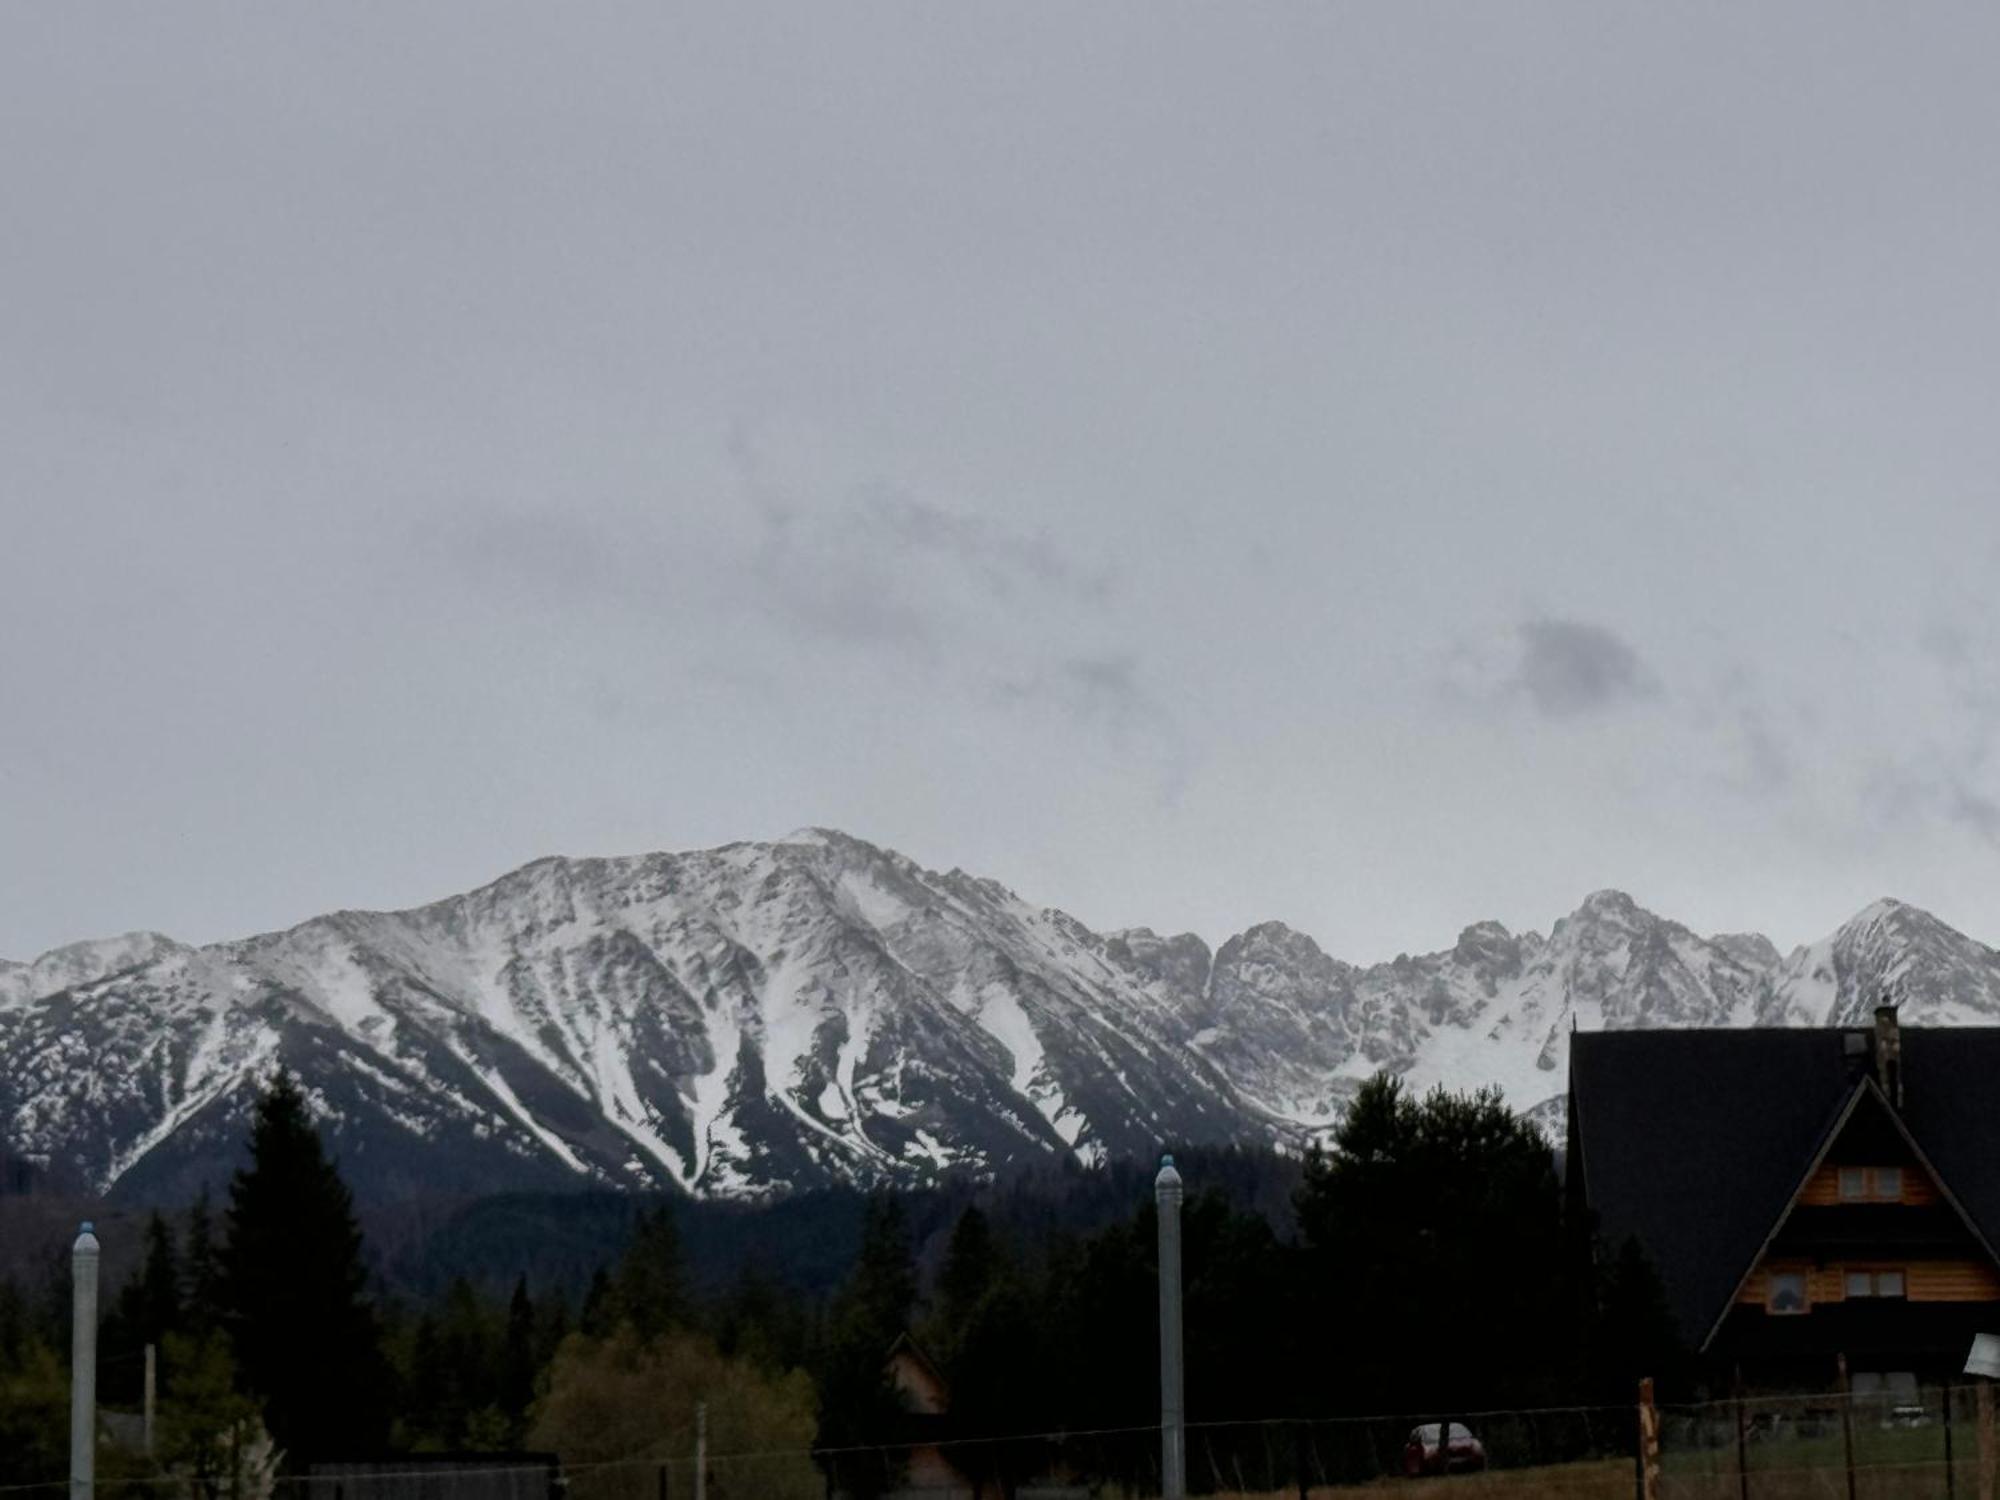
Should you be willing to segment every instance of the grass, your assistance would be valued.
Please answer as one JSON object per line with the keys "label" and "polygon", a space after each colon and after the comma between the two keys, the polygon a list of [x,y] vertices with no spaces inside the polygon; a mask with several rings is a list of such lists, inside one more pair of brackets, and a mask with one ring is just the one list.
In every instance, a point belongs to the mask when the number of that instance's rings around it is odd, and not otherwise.
{"label": "grass", "polygon": [[[1358,1485],[1312,1487],[1309,1500],[1340,1500],[1344,1497],[1406,1497],[1411,1500],[1630,1500],[1635,1491],[1634,1462],[1627,1457],[1418,1480],[1385,1478]],[[1942,1500],[1949,1493],[1940,1431],[1856,1431],[1855,1500]],[[1833,1436],[1750,1445],[1747,1480],[1750,1500],[1848,1500],[1844,1445],[1837,1431]],[[1675,1452],[1663,1456],[1660,1493],[1663,1500],[1739,1500],[1745,1490],[1733,1445],[1724,1448]],[[1965,1498],[1977,1494],[1977,1458],[1971,1432],[1957,1433],[1954,1494]],[[1213,1500],[1298,1500],[1295,1487],[1270,1491],[1217,1494]]]}
{"label": "grass", "polygon": [[[1344,1497],[1398,1497],[1402,1500],[1540,1500],[1629,1500],[1633,1493],[1633,1462],[1624,1459],[1581,1462],[1532,1468],[1489,1470],[1483,1473],[1419,1479],[1385,1478],[1358,1485],[1314,1486],[1307,1492],[1311,1500],[1340,1500]],[[1272,1491],[1216,1494],[1211,1500],[1298,1500],[1296,1487]]]}

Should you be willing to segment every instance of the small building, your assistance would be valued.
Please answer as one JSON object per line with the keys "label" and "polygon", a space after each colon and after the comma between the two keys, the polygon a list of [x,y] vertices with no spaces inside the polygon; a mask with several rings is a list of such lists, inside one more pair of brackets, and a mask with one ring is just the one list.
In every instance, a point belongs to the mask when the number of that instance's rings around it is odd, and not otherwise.
{"label": "small building", "polygon": [[952,1460],[943,1445],[950,1406],[949,1386],[939,1368],[906,1333],[891,1346],[886,1363],[887,1378],[905,1402],[908,1444],[901,1486],[887,1500],[970,1500],[976,1493],[974,1483]]}
{"label": "small building", "polygon": [[1801,1391],[1832,1388],[1843,1361],[1856,1390],[1899,1391],[1957,1374],[1975,1335],[2000,1327],[2000,1028],[1905,1028],[1886,1004],[1869,1025],[1821,1029],[1683,1030],[1586,1033],[1572,1037],[1565,1183],[1572,1209],[1588,1214],[1613,1253],[1631,1237],[1656,1269],[1684,1339],[1714,1384]]}

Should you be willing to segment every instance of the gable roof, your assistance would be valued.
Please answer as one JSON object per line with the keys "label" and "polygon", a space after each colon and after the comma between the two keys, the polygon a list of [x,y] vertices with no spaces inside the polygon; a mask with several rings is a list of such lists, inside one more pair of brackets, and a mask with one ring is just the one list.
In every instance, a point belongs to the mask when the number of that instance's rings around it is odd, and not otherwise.
{"label": "gable roof", "polygon": [[[1936,1185],[1948,1210],[1967,1230],[1996,1269],[2000,1269],[2000,1258],[1979,1225],[1965,1208],[1872,1075],[1865,1073],[1851,1089],[1835,1120],[1823,1136],[1792,1195],[1739,1278],[1729,1301],[1740,1295],[1773,1243],[1777,1241],[1799,1206],[1799,1198],[1811,1176],[1815,1175],[1844,1135],[1857,1111],[1872,1109],[1888,1131],[1910,1152],[1917,1168]],[[1701,1343],[1703,1351],[1713,1341],[1729,1311],[1727,1303],[1716,1314]]]}
{"label": "gable roof", "polygon": [[905,1371],[914,1370],[919,1378],[931,1387],[925,1396],[936,1403],[939,1411],[948,1409],[950,1398],[950,1386],[940,1368],[906,1331],[898,1335],[885,1356],[885,1372],[911,1395],[918,1394],[911,1387]]}
{"label": "gable roof", "polygon": [[[1570,1155],[1601,1232],[1613,1245],[1635,1236],[1660,1273],[1668,1300],[1690,1345],[1700,1345],[1721,1316],[1839,1126],[1871,1085],[1845,1049],[1846,1028],[1584,1032],[1572,1038],[1570,1079],[1576,1132]],[[1902,1033],[1905,1103],[1900,1122],[1975,1230],[1989,1245],[2000,1239],[2000,1110],[1994,1107],[1991,1080],[2000,1076],[2000,1028],[1904,1029]]]}
{"label": "gable roof", "polygon": [[1904,1095],[1901,1118],[1944,1182],[1989,1244],[2000,1245],[2000,1066],[2000,1028],[1902,1028]]}

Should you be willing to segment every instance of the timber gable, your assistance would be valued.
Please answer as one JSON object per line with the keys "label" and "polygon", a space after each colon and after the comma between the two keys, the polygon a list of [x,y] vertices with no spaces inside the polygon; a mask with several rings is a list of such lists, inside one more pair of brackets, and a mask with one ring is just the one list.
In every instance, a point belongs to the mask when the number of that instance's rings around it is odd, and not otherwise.
{"label": "timber gable", "polygon": [[1902,1029],[1886,1007],[1873,1028],[1580,1034],[1572,1047],[1567,1191],[1574,1211],[1595,1222],[1608,1249],[1634,1238],[1658,1271],[1687,1343],[1718,1373],[1746,1367],[1754,1384],[1808,1386],[1828,1381],[1840,1355],[1856,1370],[1956,1372],[1974,1331],[2000,1330],[2000,1117],[1993,1080],[2000,1077],[2000,1028]]}

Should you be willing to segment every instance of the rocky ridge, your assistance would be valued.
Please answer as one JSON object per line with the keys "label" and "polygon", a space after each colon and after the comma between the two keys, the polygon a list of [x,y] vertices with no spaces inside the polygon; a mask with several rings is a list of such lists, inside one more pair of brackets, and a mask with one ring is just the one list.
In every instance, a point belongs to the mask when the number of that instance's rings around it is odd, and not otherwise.
{"label": "rocky ridge", "polygon": [[1548,1119],[1561,1095],[1570,1029],[1827,1024],[1864,1016],[1883,992],[1898,996],[1913,1024],[2000,1024],[2000,955],[1916,908],[1885,900],[1788,956],[1754,933],[1703,937],[1609,890],[1593,894],[1545,935],[1477,922],[1441,951],[1363,967],[1341,961],[1283,923],[1262,923],[1220,945],[1138,929],[1103,934],[966,872],[931,873],[902,856],[833,831],[811,830],[783,841],[616,859],[542,859],[473,892],[405,912],[335,912],[289,930],[196,949],[149,932],[70,946],[25,964],[0,964],[0,1147],[80,1186],[140,1197],[172,1197],[222,1173],[260,1079],[280,1063],[300,1074],[361,1197],[591,1183],[665,1186],[711,1196],[759,1196],[822,1183],[915,1179],[1066,1154],[1087,1163],[1176,1141],[1302,1142],[1333,1124],[1359,1081],[1384,1068],[1420,1087],[1498,1085],[1518,1107]]}

